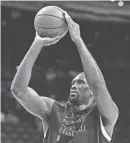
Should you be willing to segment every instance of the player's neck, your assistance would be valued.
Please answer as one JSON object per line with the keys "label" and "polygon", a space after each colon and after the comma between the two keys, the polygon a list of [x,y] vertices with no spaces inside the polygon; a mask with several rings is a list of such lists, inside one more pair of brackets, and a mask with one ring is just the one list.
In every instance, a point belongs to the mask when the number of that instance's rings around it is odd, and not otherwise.
{"label": "player's neck", "polygon": [[86,109],[92,106],[94,103],[91,99],[87,104],[84,104],[78,105],[78,107],[81,111]]}
{"label": "player's neck", "polygon": [[81,110],[83,110],[87,108],[88,106],[84,104],[82,105],[80,105],[77,107]]}

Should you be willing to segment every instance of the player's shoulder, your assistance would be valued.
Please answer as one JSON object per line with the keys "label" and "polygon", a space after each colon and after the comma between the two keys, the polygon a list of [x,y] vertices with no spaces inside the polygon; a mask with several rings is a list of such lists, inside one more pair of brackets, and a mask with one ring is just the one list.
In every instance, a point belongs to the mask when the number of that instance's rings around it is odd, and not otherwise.
{"label": "player's shoulder", "polygon": [[53,106],[55,106],[57,108],[66,108],[67,104],[66,106],[66,102],[62,102],[54,100],[54,102]]}
{"label": "player's shoulder", "polygon": [[66,103],[65,102],[61,102],[57,101],[54,99],[47,97],[41,97],[42,101],[43,99],[45,103],[46,102],[47,105],[51,106],[51,110],[58,110],[66,108]]}
{"label": "player's shoulder", "polygon": [[52,108],[51,113],[55,113],[53,114],[57,113],[61,114],[65,112],[66,107],[66,103],[62,102],[61,102],[54,100],[54,102]]}
{"label": "player's shoulder", "polygon": [[40,97],[40,98],[45,101],[49,103],[54,103],[55,100],[51,98],[43,96]]}

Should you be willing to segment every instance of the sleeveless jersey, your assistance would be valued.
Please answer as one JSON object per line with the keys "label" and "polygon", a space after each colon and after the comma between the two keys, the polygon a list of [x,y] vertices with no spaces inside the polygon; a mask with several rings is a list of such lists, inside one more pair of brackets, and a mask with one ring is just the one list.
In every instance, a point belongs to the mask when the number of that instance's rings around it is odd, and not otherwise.
{"label": "sleeveless jersey", "polygon": [[43,143],[109,143],[112,141],[108,141],[104,135],[103,135],[101,127],[101,120],[97,107],[95,106],[86,111],[81,114],[75,116],[71,116],[72,114],[74,115],[70,109],[67,105],[62,105],[59,103],[55,101],[52,107],[51,113],[49,117],[48,122],[49,126],[44,138]]}

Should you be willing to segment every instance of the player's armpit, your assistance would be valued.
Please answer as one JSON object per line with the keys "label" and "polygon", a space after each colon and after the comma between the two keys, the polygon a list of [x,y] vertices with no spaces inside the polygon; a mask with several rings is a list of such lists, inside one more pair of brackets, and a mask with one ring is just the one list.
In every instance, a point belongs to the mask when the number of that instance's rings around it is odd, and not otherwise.
{"label": "player's armpit", "polygon": [[37,92],[32,89],[33,88],[28,87],[26,92],[25,94],[20,96],[20,99],[19,96],[15,95],[16,94],[12,92],[13,95],[22,106],[30,113],[40,118],[41,119],[46,118],[46,116],[47,116],[51,113],[51,109],[54,102],[54,100],[50,98],[46,97],[42,97],[37,94],[39,93],[35,93]]}

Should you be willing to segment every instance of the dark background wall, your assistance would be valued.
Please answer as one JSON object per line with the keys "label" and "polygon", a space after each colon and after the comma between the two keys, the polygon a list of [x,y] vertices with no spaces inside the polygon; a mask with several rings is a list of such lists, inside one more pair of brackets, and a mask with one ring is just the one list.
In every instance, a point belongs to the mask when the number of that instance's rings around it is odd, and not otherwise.
{"label": "dark background wall", "polygon": [[[130,28],[129,23],[125,22],[97,21],[78,19],[74,18],[75,21],[79,23],[81,31],[81,35],[83,39],[102,71],[108,87],[109,92],[110,92],[113,99],[119,107],[120,113],[119,119],[117,123],[116,132],[117,136],[116,140],[118,143],[123,142],[129,142],[128,136],[130,133],[130,116],[129,112],[130,106],[129,101],[130,103]],[[1,60],[1,68],[2,76],[1,74],[2,86],[2,112],[7,114],[9,109],[13,109],[14,114],[21,119],[21,114],[19,115],[15,105],[16,101],[12,98],[5,99],[8,93],[10,93],[10,85],[13,78],[16,72],[16,66],[18,66],[29,48],[34,38],[35,34],[33,23],[36,12],[32,11],[20,10],[16,8],[2,7],[1,20]],[[45,47],[41,52],[39,56],[33,69],[30,85],[32,87],[38,92],[40,96],[48,96],[55,95],[56,100],[61,101],[67,100],[69,91],[70,83],[73,77],[70,72],[78,73],[82,71],[82,67],[79,55],[75,45],[71,40],[68,33],[64,38],[55,45],[49,47]],[[49,80],[47,77],[48,73],[53,77]],[[34,117],[30,115],[29,119]],[[23,108],[21,112],[25,112]],[[7,107],[4,106],[7,104]]]}

